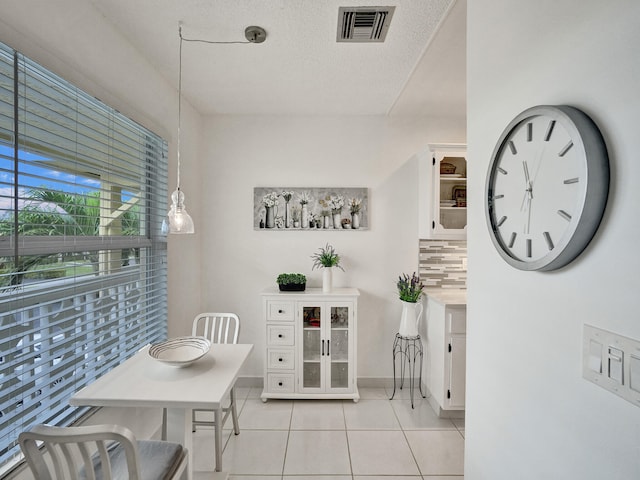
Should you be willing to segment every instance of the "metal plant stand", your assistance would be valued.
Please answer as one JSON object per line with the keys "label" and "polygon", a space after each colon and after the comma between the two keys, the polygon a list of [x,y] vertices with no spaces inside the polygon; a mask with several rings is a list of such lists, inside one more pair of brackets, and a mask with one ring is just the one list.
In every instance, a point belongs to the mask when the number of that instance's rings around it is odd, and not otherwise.
{"label": "metal plant stand", "polygon": [[398,332],[395,336],[393,348],[394,389],[392,394],[390,400],[394,398],[396,390],[396,362],[397,356],[401,356],[400,375],[400,383],[399,388],[403,389],[406,369],[409,377],[409,386],[412,408],[414,408],[414,388],[416,365],[417,360],[419,363],[419,378],[418,376],[419,390],[423,398],[427,398],[422,389],[423,346],[419,335],[415,337],[403,337]]}

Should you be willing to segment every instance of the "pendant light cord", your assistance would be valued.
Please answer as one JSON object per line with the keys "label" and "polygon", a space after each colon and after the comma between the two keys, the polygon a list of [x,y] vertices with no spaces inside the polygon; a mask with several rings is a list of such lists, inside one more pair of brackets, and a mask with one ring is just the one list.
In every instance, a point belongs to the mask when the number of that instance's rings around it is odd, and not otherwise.
{"label": "pendant light cord", "polygon": [[179,73],[178,92],[179,96],[178,101],[178,128],[177,135],[178,133],[177,144],[177,178],[176,180],[177,190],[180,191],[180,173],[181,159],[180,155],[181,123],[181,99],[182,95],[181,91],[182,79],[182,53],[183,41],[190,42],[195,42],[211,44],[249,44],[255,42],[247,41],[214,41],[198,39],[185,38],[182,33],[182,22],[179,22],[179,36],[180,40],[179,49]]}
{"label": "pendant light cord", "polygon": [[179,49],[179,72],[178,95],[178,114],[177,147],[177,181],[176,179],[177,190],[180,191],[180,171],[181,161],[180,150],[181,128],[181,99],[182,95],[181,91],[182,79],[182,46],[183,42],[182,29],[182,25],[183,24],[179,23],[179,36],[180,40]]}
{"label": "pendant light cord", "polygon": [[181,36],[181,39],[187,42],[195,42],[211,44],[247,44],[252,43],[254,42],[246,41],[213,41],[201,39],[193,39],[185,38]]}

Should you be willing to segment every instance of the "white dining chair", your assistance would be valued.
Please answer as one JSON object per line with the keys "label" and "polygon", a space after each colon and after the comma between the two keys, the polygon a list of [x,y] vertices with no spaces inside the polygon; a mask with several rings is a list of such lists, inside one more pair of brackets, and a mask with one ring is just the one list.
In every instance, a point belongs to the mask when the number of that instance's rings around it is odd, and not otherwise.
{"label": "white dining chair", "polygon": [[188,463],[187,450],[180,444],[165,441],[137,440],[129,429],[118,425],[105,425],[70,427],[60,427],[45,425],[37,425],[19,435],[19,444],[35,479],[40,480],[76,480],[80,479],[95,480],[111,480],[118,479],[141,480],[175,479],[186,478]]}
{"label": "white dining chair", "polygon": [[[231,313],[220,313],[207,312],[198,314],[194,319],[192,326],[192,335],[205,337],[210,340],[212,344],[236,344],[238,341],[240,326],[240,321],[238,315]],[[230,403],[229,407],[223,409],[224,416],[222,422],[223,426],[229,414],[231,413],[233,422],[234,432],[237,436],[240,433],[236,406],[235,391],[233,387],[230,392]],[[202,410],[192,410],[193,431],[196,431],[197,426],[215,426],[215,421],[202,419],[202,414],[206,412],[214,413],[212,411]]]}

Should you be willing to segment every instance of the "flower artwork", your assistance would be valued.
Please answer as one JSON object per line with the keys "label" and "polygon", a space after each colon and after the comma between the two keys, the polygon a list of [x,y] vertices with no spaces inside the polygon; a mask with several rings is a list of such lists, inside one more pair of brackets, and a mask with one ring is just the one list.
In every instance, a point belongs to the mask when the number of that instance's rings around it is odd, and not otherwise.
{"label": "flower artwork", "polygon": [[341,213],[342,209],[344,205],[344,197],[341,195],[330,195],[323,202],[321,199],[321,205],[325,206],[331,210],[333,214]]}
{"label": "flower artwork", "polygon": [[358,198],[351,198],[349,201],[349,206],[350,212],[353,216],[353,214],[358,214],[360,211],[361,207],[362,199]]}
{"label": "flower artwork", "polygon": [[276,205],[278,201],[279,194],[274,191],[264,195],[262,198],[262,203],[263,203],[265,207],[272,207]]}
{"label": "flower artwork", "polygon": [[254,187],[254,229],[267,231],[294,231],[305,230],[319,232],[329,229],[336,231],[368,230],[368,188],[342,188],[320,187],[301,188],[285,187]]}
{"label": "flower artwork", "polygon": [[299,202],[302,206],[303,205],[309,204],[310,198],[309,192],[305,191],[303,191],[299,196]]}

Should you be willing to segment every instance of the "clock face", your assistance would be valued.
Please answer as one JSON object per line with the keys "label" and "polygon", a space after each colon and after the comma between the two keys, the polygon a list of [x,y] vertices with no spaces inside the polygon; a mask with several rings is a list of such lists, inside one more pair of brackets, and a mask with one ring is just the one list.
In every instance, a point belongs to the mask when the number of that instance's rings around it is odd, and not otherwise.
{"label": "clock face", "polygon": [[487,177],[485,207],[491,238],[502,257],[511,265],[522,270],[554,270],[567,264],[583,251],[597,229],[604,212],[608,192],[609,176],[608,159],[604,142],[595,124],[582,112],[572,107],[562,106],[538,106],[524,111],[514,119],[504,131],[495,149]]}

